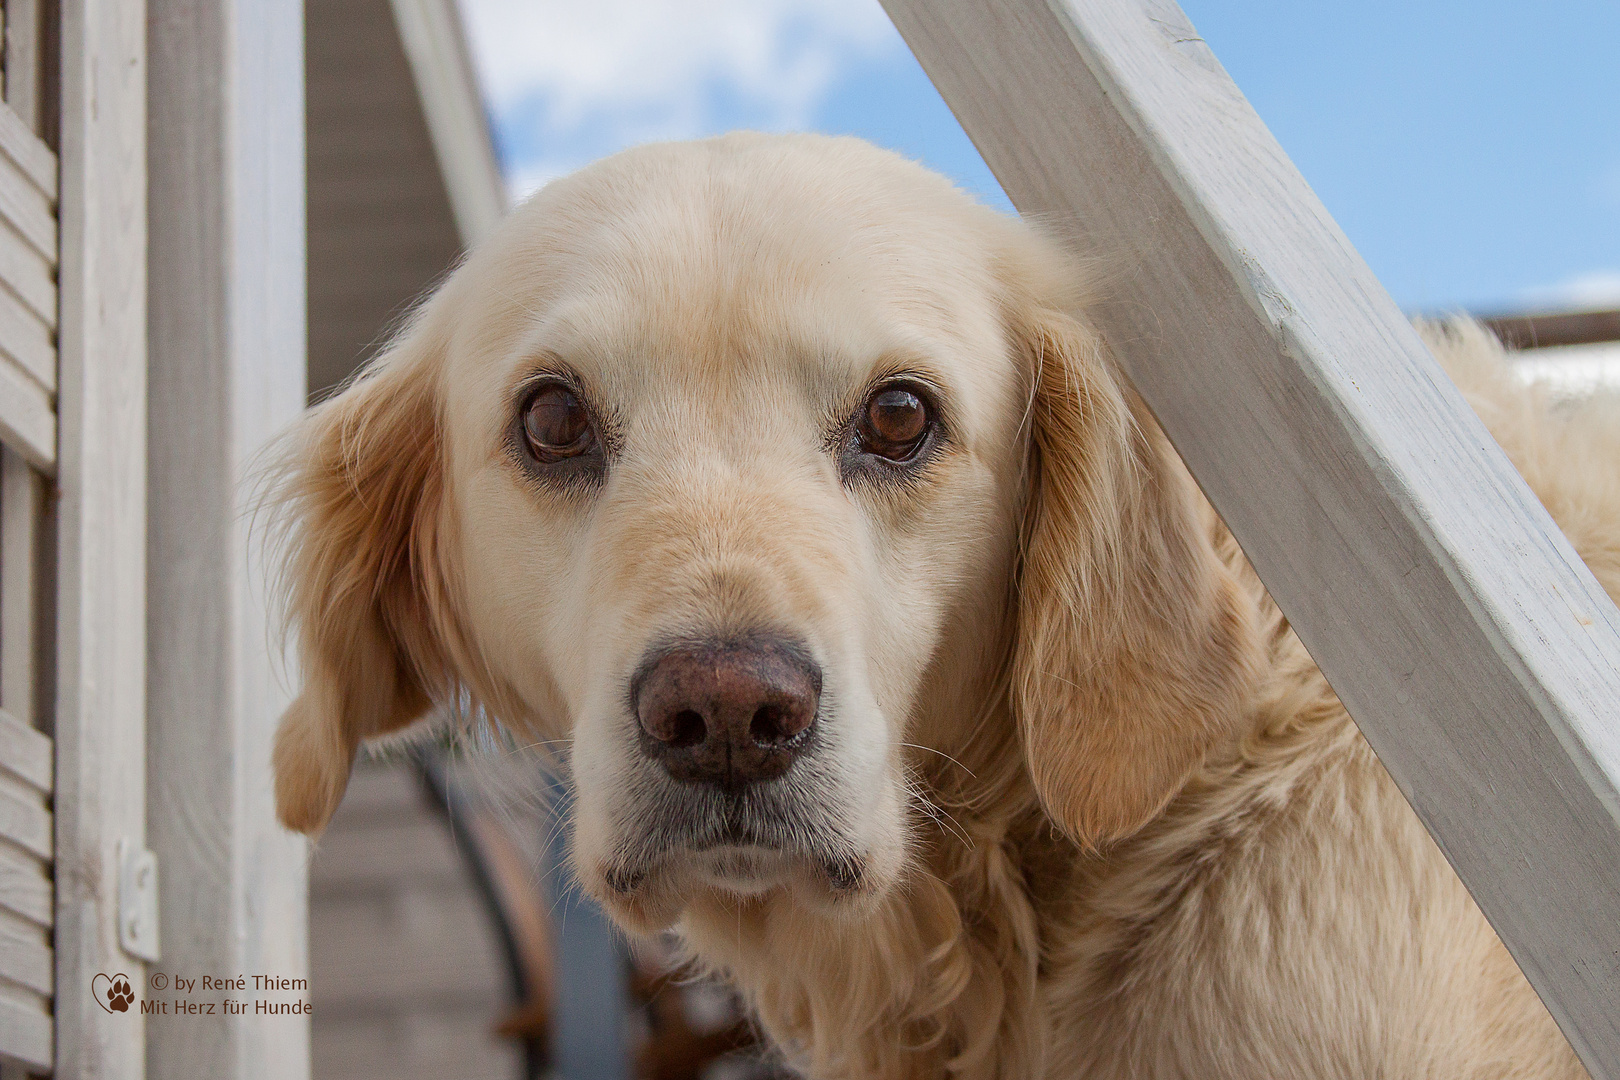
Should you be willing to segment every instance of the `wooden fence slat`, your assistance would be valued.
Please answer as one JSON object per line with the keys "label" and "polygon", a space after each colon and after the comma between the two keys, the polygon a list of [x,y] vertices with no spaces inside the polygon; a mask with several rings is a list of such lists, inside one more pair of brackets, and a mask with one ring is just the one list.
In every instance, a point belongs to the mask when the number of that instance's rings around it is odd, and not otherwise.
{"label": "wooden fence slat", "polygon": [[43,866],[36,858],[6,844],[0,844],[0,906],[31,921],[42,928],[49,928],[52,923],[52,886]]}
{"label": "wooden fence slat", "polygon": [[40,681],[39,658],[40,634],[42,521],[45,514],[44,480],[14,449],[0,449],[0,717],[0,745],[3,762],[49,795],[53,778],[52,741],[34,728],[39,714]]}
{"label": "wooden fence slat", "polygon": [[52,1019],[42,1010],[32,1010],[8,1000],[0,999],[0,1060],[10,1059],[27,1067],[49,1071],[52,1065]]}
{"label": "wooden fence slat", "polygon": [[[0,213],[41,255],[54,260],[58,250],[56,205],[10,155],[0,154]],[[0,115],[6,111],[0,107]]]}
{"label": "wooden fence slat", "polygon": [[4,356],[0,356],[0,441],[13,448],[33,465],[48,473],[54,470],[56,458],[57,422],[51,398],[23,369]]}
{"label": "wooden fence slat", "polygon": [[0,287],[0,350],[25,370],[45,391],[54,393],[57,384],[56,355],[54,336],[49,326],[7,289]]}
{"label": "wooden fence slat", "polygon": [[51,330],[55,330],[57,319],[57,302],[54,259],[49,259],[42,255],[4,220],[0,218],[0,280]]}
{"label": "wooden fence slat", "polygon": [[42,77],[42,49],[44,36],[42,32],[43,0],[6,0],[4,7],[4,94],[6,106],[31,133],[40,129],[43,112],[44,81]]}
{"label": "wooden fence slat", "polygon": [[0,150],[20,168],[53,205],[57,201],[57,157],[11,108],[0,108]]}
{"label": "wooden fence slat", "polygon": [[34,786],[41,794],[50,794],[52,785],[53,747],[52,739],[42,733],[21,723],[7,712],[0,711],[0,765]]}
{"label": "wooden fence slat", "polygon": [[28,933],[0,922],[0,976],[48,997],[54,992],[54,962],[52,949],[41,940],[42,934],[37,930]]}
{"label": "wooden fence slat", "polygon": [[1596,1080],[1620,1079],[1620,615],[1172,0],[883,0],[891,16],[1020,212],[1042,218],[1109,269],[1107,296],[1090,313],[1339,695],[1554,1015]]}
{"label": "wooden fence slat", "polygon": [[0,107],[0,151],[20,169],[47,200],[54,205],[58,196],[58,158],[15,112],[8,108]]}
{"label": "wooden fence slat", "polygon": [[4,777],[0,777],[0,834],[26,850],[48,861],[53,854],[52,817],[50,812],[33,802],[25,800],[19,793],[7,789],[10,785]]}

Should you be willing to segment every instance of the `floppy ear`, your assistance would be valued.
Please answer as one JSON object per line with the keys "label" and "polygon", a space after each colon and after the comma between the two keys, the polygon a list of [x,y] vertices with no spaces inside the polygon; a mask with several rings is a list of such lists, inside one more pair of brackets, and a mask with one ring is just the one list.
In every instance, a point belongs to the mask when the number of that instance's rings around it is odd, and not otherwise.
{"label": "floppy ear", "polygon": [[445,695],[451,679],[443,628],[450,612],[444,557],[444,469],[438,387],[441,359],[434,337],[419,321],[359,381],[306,416],[279,465],[274,491],[286,526],[284,575],[289,621],[296,636],[304,687],[283,717],[274,748],[278,816],[287,827],[315,835],[323,828],[340,802],[360,741],[409,725]]}
{"label": "floppy ear", "polygon": [[1030,772],[1045,810],[1073,839],[1090,848],[1130,835],[1158,814],[1185,782],[1221,732],[1230,728],[1255,680],[1259,653],[1253,606],[1213,547],[1208,511],[1184,467],[1139,398],[1122,388],[1101,338],[1062,313],[1036,308],[1014,326],[1034,372],[1030,489],[1024,526],[1012,692]]}

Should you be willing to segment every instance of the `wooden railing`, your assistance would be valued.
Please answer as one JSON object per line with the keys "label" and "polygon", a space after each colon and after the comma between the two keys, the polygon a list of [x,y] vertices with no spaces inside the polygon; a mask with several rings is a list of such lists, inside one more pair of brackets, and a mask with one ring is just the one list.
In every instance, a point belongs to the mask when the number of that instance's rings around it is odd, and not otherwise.
{"label": "wooden railing", "polygon": [[1620,1079],[1620,614],[1475,417],[1173,0],[883,0],[890,15],[1017,208],[1111,265],[1110,293],[1092,312],[1137,386],[1325,674],[1597,1080]]}

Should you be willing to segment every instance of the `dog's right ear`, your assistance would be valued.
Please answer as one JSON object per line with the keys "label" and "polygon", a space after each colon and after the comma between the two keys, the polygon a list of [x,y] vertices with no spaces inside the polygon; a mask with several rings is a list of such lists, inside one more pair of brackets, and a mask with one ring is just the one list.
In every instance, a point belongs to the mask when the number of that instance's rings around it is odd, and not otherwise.
{"label": "dog's right ear", "polygon": [[451,609],[447,587],[444,469],[440,400],[443,344],[426,319],[418,319],[367,373],[340,394],[312,410],[293,433],[275,472],[273,497],[284,518],[283,584],[290,627],[295,635],[304,687],[283,718],[273,747],[278,815],[286,827],[314,835],[323,829],[341,800],[360,741],[410,725],[446,694],[452,679],[445,643]]}
{"label": "dog's right ear", "polygon": [[1218,555],[1193,482],[1150,414],[1114,370],[1102,337],[1066,314],[1030,304],[1015,314],[1012,330],[1033,368],[1031,482],[1023,542],[1012,691],[1031,778],[1050,819],[1084,847],[1095,849],[1131,835],[1162,810],[1218,739],[1229,732],[1258,680],[1262,657],[1251,598]]}

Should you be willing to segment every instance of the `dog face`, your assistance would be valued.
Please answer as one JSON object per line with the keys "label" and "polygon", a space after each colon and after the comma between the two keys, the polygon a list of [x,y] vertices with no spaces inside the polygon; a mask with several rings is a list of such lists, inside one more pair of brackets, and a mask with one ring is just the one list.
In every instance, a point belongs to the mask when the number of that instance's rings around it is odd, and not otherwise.
{"label": "dog face", "polygon": [[907,745],[949,754],[980,716],[1018,727],[1035,788],[1055,821],[1086,842],[1123,833],[1160,806],[1210,735],[1207,714],[1226,707],[1240,628],[1227,616],[1220,567],[1200,542],[1185,478],[1118,385],[1095,336],[1061,312],[1068,267],[1020,224],[983,209],[925,170],[852,140],[746,136],[631,151],[547,187],[459,270],[363,379],[312,414],[288,453],[284,484],[292,520],[289,578],[308,682],[277,739],[278,796],[284,822],[317,830],[336,806],[357,742],[408,723],[432,704],[478,704],[522,738],[567,740],[576,796],[574,856],[582,880],[628,924],[667,924],[700,889],[747,896],[777,890],[818,908],[884,894],[905,870],[909,824]]}

